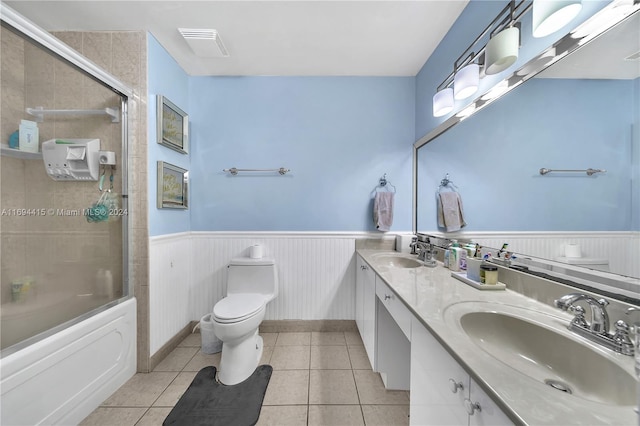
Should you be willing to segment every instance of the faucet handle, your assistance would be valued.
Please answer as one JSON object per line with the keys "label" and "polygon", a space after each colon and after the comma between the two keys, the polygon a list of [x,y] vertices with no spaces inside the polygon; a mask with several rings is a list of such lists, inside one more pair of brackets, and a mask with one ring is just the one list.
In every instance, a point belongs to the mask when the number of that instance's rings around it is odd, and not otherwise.
{"label": "faucet handle", "polygon": [[634,355],[634,345],[629,335],[630,327],[627,323],[622,320],[618,320],[615,324],[616,331],[613,337],[614,342],[618,345],[622,354],[627,355]]}
{"label": "faucet handle", "polygon": [[575,316],[571,322],[573,324],[584,328],[588,328],[589,326],[585,318],[584,319],[585,310],[582,306],[576,305],[570,305],[567,310],[571,313],[575,315]]}

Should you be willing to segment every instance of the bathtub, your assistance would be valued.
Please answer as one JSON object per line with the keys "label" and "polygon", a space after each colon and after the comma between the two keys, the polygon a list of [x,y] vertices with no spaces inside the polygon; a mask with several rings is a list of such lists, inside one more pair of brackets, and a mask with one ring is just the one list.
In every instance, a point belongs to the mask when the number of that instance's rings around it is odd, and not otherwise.
{"label": "bathtub", "polygon": [[136,301],[134,297],[120,300],[113,306],[36,343],[0,359],[0,425],[44,425],[77,424],[136,373]]}

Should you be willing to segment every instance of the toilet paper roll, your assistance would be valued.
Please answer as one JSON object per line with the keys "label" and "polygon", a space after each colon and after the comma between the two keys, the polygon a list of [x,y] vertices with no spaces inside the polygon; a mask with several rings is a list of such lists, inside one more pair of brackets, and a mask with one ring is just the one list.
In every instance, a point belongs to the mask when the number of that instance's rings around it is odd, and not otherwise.
{"label": "toilet paper roll", "polygon": [[565,257],[574,258],[580,258],[581,256],[581,249],[579,244],[570,243],[565,245]]}
{"label": "toilet paper roll", "polygon": [[250,258],[257,259],[261,259],[263,256],[263,247],[260,245],[255,244],[257,245],[252,245],[250,248]]}
{"label": "toilet paper roll", "polygon": [[411,251],[410,244],[412,240],[413,234],[400,234],[396,235],[396,248],[395,246],[396,251],[401,252],[405,252],[407,253]]}

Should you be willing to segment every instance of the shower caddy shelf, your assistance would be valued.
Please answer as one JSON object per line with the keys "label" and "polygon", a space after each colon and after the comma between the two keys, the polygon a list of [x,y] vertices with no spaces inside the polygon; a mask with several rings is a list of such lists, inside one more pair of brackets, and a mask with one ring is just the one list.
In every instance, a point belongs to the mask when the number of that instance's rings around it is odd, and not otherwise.
{"label": "shower caddy shelf", "polygon": [[0,154],[3,156],[21,159],[26,160],[42,160],[42,153],[40,152],[37,153],[24,151],[15,148],[11,148],[6,144],[0,144]]}
{"label": "shower caddy shelf", "polygon": [[113,123],[120,123],[120,112],[118,108],[88,109],[45,109],[42,107],[37,107],[35,108],[26,108],[26,112],[36,118],[36,122],[43,122],[46,115],[56,115],[60,116],[71,115],[78,115],[82,116],[87,115],[108,115]]}

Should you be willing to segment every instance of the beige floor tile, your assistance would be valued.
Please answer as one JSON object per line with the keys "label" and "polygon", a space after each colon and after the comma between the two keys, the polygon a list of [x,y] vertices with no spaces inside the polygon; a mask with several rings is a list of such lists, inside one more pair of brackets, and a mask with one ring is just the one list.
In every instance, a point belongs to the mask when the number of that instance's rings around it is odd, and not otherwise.
{"label": "beige floor tile", "polygon": [[307,405],[297,405],[295,406],[263,406],[256,426],[307,426]]}
{"label": "beige floor tile", "polygon": [[188,335],[183,341],[178,344],[178,347],[196,347],[200,348],[202,344],[202,337],[200,333],[193,333],[189,335]]}
{"label": "beige floor tile", "polygon": [[270,364],[271,357],[273,352],[274,348],[273,346],[264,346],[263,348],[263,352],[259,363],[260,365],[265,364]]}
{"label": "beige floor tile", "polygon": [[145,407],[136,408],[106,407],[100,407],[95,410],[79,424],[83,426],[108,426],[115,425],[122,426],[135,425],[143,416],[148,409]]}
{"label": "beige floor tile", "polygon": [[309,404],[359,404],[358,395],[355,384],[353,374],[351,370],[310,370],[309,397]]}
{"label": "beige floor tile", "polygon": [[309,407],[308,426],[333,426],[337,425],[344,426],[364,426],[364,422],[362,412],[359,405],[310,405]]}
{"label": "beige floor tile", "polygon": [[260,333],[260,335],[263,339],[263,345],[266,346],[275,346],[278,335],[278,333]]}
{"label": "beige floor tile", "polygon": [[198,348],[192,347],[177,347],[166,356],[154,369],[154,371],[182,371],[182,370],[199,350]]}
{"label": "beige floor tile", "polygon": [[262,406],[275,405],[298,405],[302,404],[306,405],[308,403],[309,387],[309,370],[274,370],[270,379]]}
{"label": "beige floor tile", "polygon": [[311,346],[311,356],[310,369],[332,369],[334,370],[341,369],[351,370],[351,366],[347,346]]}
{"label": "beige floor tile", "polygon": [[270,365],[272,365],[275,371],[276,370],[309,369],[310,363],[310,346],[275,346],[270,361]]}
{"label": "beige floor tile", "polygon": [[209,366],[214,366],[218,368],[220,363],[221,353],[213,354],[205,354],[200,351],[198,351],[188,363],[184,368],[183,371],[199,371],[203,368]]}
{"label": "beige floor tile", "polygon": [[311,345],[346,345],[346,341],[344,336],[344,332],[312,332],[311,339]]}
{"label": "beige floor tile", "polygon": [[402,426],[410,424],[409,413],[409,405],[361,405],[364,416],[366,426]]}
{"label": "beige floor tile", "polygon": [[192,382],[198,372],[192,371],[187,372],[181,372],[153,404],[154,407],[173,407],[184,393]]}
{"label": "beige floor tile", "polygon": [[409,404],[409,395],[408,391],[404,391],[386,390],[379,374],[372,371],[364,370],[352,370],[354,375],[361,404],[398,405],[402,405]]}
{"label": "beige floor tile", "polygon": [[311,337],[311,332],[290,332],[288,333],[278,333],[277,341],[276,342],[276,346],[291,346],[310,345]]}
{"label": "beige floor tile", "polygon": [[151,407],[145,414],[135,426],[162,426],[164,421],[171,411],[173,409],[170,407]]}
{"label": "beige floor tile", "polygon": [[364,344],[360,335],[359,332],[355,331],[353,332],[344,332],[344,334],[347,345],[362,345]]}
{"label": "beige floor tile", "polygon": [[149,407],[171,383],[179,373],[176,372],[153,372],[149,373],[137,373],[101,405],[111,407],[115,406],[126,407]]}
{"label": "beige floor tile", "polygon": [[371,370],[372,368],[364,346],[348,346],[348,351],[352,367],[355,370]]}

